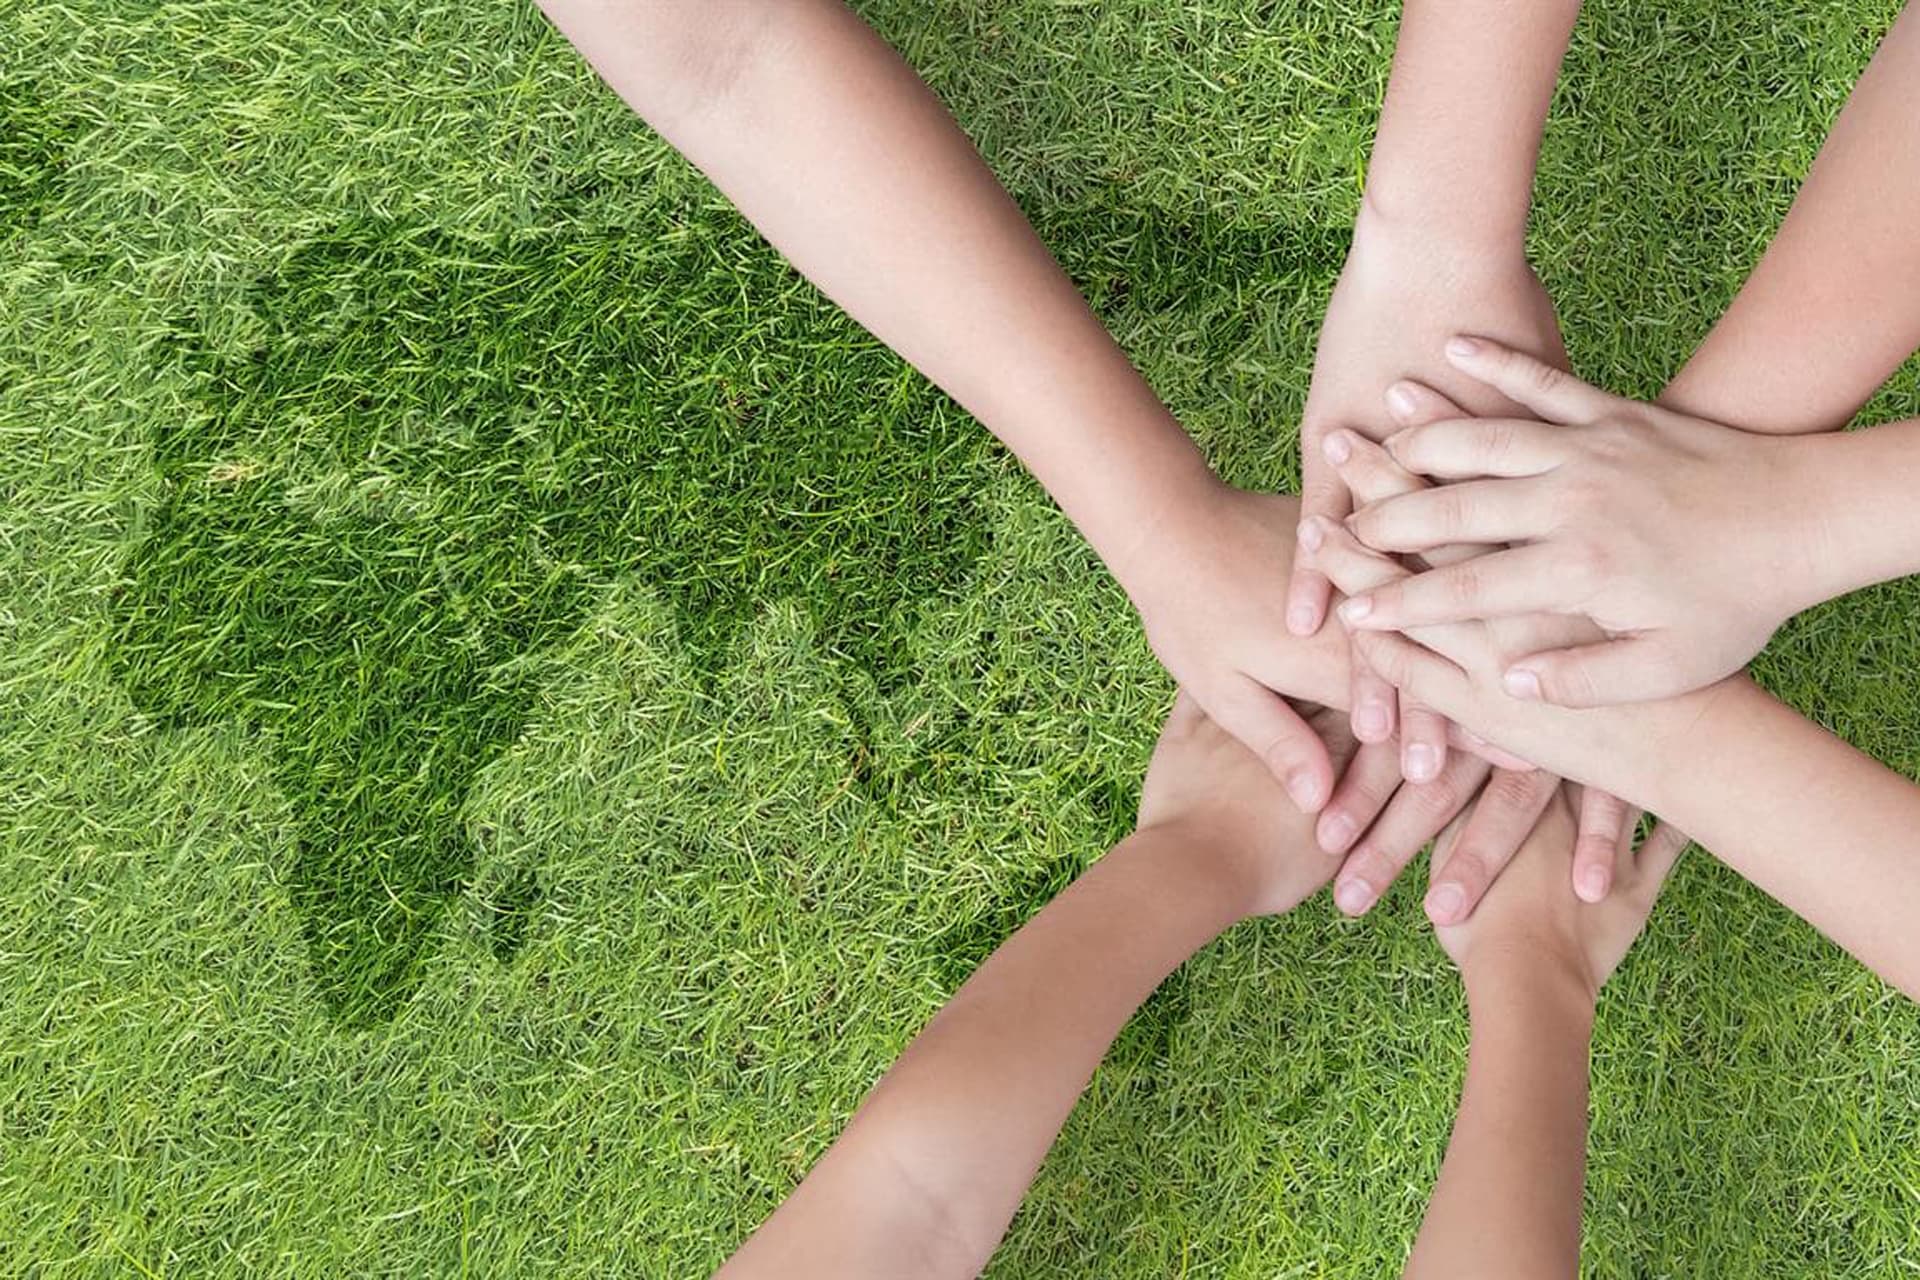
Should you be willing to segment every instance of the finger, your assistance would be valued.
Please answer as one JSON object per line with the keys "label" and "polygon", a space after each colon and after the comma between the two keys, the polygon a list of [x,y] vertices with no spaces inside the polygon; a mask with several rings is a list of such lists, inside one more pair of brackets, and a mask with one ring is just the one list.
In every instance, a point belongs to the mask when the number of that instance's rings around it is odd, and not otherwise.
{"label": "finger", "polygon": [[1706,682],[1690,682],[1678,669],[1667,646],[1649,636],[1630,636],[1591,645],[1532,654],[1510,663],[1502,680],[1509,695],[1526,700],[1539,700],[1566,707],[1581,708],[1675,697]]}
{"label": "finger", "polygon": [[1346,522],[1363,543],[1381,552],[1421,552],[1437,546],[1459,542],[1499,543],[1529,540],[1540,536],[1551,527],[1554,513],[1538,479],[1470,480],[1394,497],[1359,510]]}
{"label": "finger", "polygon": [[1472,417],[1470,413],[1444,394],[1419,381],[1408,379],[1391,384],[1385,394],[1389,415],[1400,429],[1422,426],[1428,423]]}
{"label": "finger", "polygon": [[[1337,468],[1355,503],[1363,506],[1427,488],[1426,482],[1406,470],[1393,460],[1380,445],[1357,433],[1342,431],[1328,437],[1324,451]],[[1451,563],[1485,554],[1493,548],[1477,544],[1448,544],[1426,549],[1420,557],[1430,564]]]}
{"label": "finger", "polygon": [[1457,418],[1405,429],[1388,438],[1383,450],[1402,468],[1419,476],[1451,480],[1485,476],[1522,477],[1545,473],[1562,464],[1568,456],[1567,442],[1550,426],[1518,419]]}
{"label": "finger", "polygon": [[1400,766],[1404,779],[1417,784],[1436,778],[1445,764],[1448,720],[1400,693],[1401,754]]}
{"label": "finger", "polygon": [[1317,517],[1309,517],[1301,521],[1298,533],[1299,542],[1312,566],[1330,578],[1338,589],[1349,595],[1363,593],[1405,576],[1407,571],[1390,558],[1363,545],[1343,525]]}
{"label": "finger", "polygon": [[1382,446],[1354,432],[1341,430],[1331,433],[1323,443],[1323,453],[1349,491],[1353,503],[1362,506],[1426,488],[1426,483],[1396,462]]}
{"label": "finger", "polygon": [[1339,606],[1339,617],[1351,628],[1374,630],[1405,630],[1412,627],[1540,612],[1572,611],[1587,595],[1583,580],[1566,572],[1559,552],[1545,544],[1532,544],[1429,570],[1351,597]]}
{"label": "finger", "polygon": [[[1297,553],[1288,591],[1285,618],[1289,633],[1304,637],[1317,633],[1325,618],[1330,601],[1331,587],[1327,578],[1308,563],[1309,557]],[[1302,519],[1318,517],[1337,522],[1344,519],[1351,511],[1351,498],[1343,482],[1326,462],[1319,449],[1307,449],[1303,454]]]}
{"label": "finger", "polygon": [[1690,842],[1686,834],[1670,824],[1663,821],[1657,823],[1652,833],[1635,854],[1636,883],[1638,891],[1644,893],[1648,902],[1657,895]]}
{"label": "finger", "polygon": [[1623,844],[1630,842],[1631,813],[1626,802],[1596,788],[1586,787],[1582,793],[1571,875],[1573,892],[1583,901],[1596,904],[1606,897],[1614,879],[1616,857]]}
{"label": "finger", "polygon": [[1395,632],[1365,632],[1354,635],[1355,648],[1375,671],[1423,705],[1442,708],[1472,704],[1472,689],[1467,673],[1450,660]]}
{"label": "finger", "polygon": [[1521,773],[1495,770],[1457,838],[1433,867],[1430,887],[1423,906],[1431,922],[1444,927],[1466,920],[1499,874],[1506,868],[1532,831],[1561,781],[1543,770]]}
{"label": "finger", "polygon": [[1331,759],[1323,740],[1280,695],[1244,675],[1235,676],[1225,691],[1202,703],[1204,708],[1217,725],[1253,751],[1304,813],[1316,813],[1325,803],[1334,783]]}
{"label": "finger", "polygon": [[1617,398],[1583,382],[1566,371],[1527,354],[1485,338],[1462,336],[1447,341],[1444,355],[1454,367],[1483,382],[1550,423],[1590,422],[1600,417],[1617,404]]}
{"label": "finger", "polygon": [[1369,668],[1356,652],[1350,664],[1350,714],[1353,733],[1360,742],[1369,744],[1384,742],[1394,735],[1398,694],[1394,687]]}
{"label": "finger", "polygon": [[1391,743],[1362,744],[1342,775],[1316,824],[1316,841],[1324,851],[1333,855],[1345,855],[1358,837],[1372,825],[1400,787],[1401,779],[1396,750]]}
{"label": "finger", "polygon": [[1485,780],[1491,768],[1473,756],[1455,752],[1437,778],[1427,783],[1404,785],[1395,792],[1384,813],[1371,826],[1337,871],[1334,895],[1336,906],[1347,916],[1361,916],[1373,906],[1411,860],[1460,812]]}

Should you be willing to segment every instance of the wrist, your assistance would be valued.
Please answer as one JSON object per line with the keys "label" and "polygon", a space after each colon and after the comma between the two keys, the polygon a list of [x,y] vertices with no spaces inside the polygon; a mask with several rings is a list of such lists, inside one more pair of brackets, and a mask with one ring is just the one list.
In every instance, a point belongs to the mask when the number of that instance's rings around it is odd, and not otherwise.
{"label": "wrist", "polygon": [[1190,546],[1200,539],[1230,490],[1189,442],[1190,456],[1173,455],[1123,475],[1110,476],[1099,498],[1100,513],[1076,521],[1107,567],[1139,609],[1169,569],[1177,574]]}
{"label": "wrist", "polygon": [[1754,444],[1768,456],[1774,519],[1759,522],[1769,539],[1761,548],[1760,573],[1750,586],[1781,621],[1853,588],[1843,577],[1848,564],[1846,543],[1853,540],[1842,527],[1861,495],[1847,492],[1845,479],[1835,474],[1847,451],[1847,437],[1838,433],[1802,436],[1768,437]]}
{"label": "wrist", "polygon": [[1207,900],[1209,913],[1223,929],[1260,913],[1258,909],[1262,882],[1246,841],[1225,822],[1215,822],[1203,814],[1188,813],[1139,826],[1130,841],[1145,848],[1164,874],[1168,894],[1197,893]]}
{"label": "wrist", "polygon": [[1494,214],[1481,207],[1459,211],[1421,191],[1417,185],[1370,174],[1362,198],[1353,236],[1356,251],[1364,245],[1370,250],[1386,246],[1449,260],[1525,262],[1527,207],[1523,199],[1517,208]]}
{"label": "wrist", "polygon": [[1599,990],[1586,965],[1569,946],[1558,946],[1535,937],[1498,946],[1483,946],[1463,960],[1461,970],[1471,1017],[1476,1026],[1496,1022],[1535,1026],[1555,1026],[1590,1035]]}

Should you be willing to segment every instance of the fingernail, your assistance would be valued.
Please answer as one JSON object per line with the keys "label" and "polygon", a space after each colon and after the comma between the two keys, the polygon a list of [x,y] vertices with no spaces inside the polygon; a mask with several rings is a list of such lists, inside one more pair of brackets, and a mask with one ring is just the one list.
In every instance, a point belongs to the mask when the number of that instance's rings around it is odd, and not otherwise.
{"label": "fingernail", "polygon": [[1417,401],[1409,387],[1403,383],[1398,383],[1387,389],[1386,399],[1391,412],[1399,418],[1410,418],[1417,412]]}
{"label": "fingernail", "polygon": [[1465,905],[1465,893],[1455,884],[1442,884],[1431,890],[1425,900],[1424,907],[1429,918],[1433,923],[1445,925],[1456,923],[1461,916]]}
{"label": "fingernail", "polygon": [[1303,768],[1288,774],[1287,788],[1297,806],[1306,811],[1311,811],[1317,808],[1319,802],[1318,785],[1312,771]]}
{"label": "fingernail", "polygon": [[1450,356],[1469,358],[1479,355],[1483,349],[1483,344],[1473,338],[1458,336],[1449,340],[1445,346],[1446,353]]}
{"label": "fingernail", "polygon": [[1352,819],[1344,814],[1337,814],[1323,820],[1320,825],[1319,842],[1324,852],[1336,854],[1344,851],[1357,834],[1357,826]]}
{"label": "fingernail", "polygon": [[1377,704],[1368,704],[1360,709],[1356,717],[1356,730],[1363,740],[1371,742],[1382,740],[1390,733],[1391,727],[1390,718],[1385,708]]}
{"label": "fingernail", "polygon": [[1539,700],[1541,696],[1541,687],[1538,677],[1533,671],[1522,668],[1512,668],[1505,672],[1502,679],[1503,687],[1508,695],[1514,698],[1524,700]]}
{"label": "fingernail", "polygon": [[1356,877],[1341,882],[1335,889],[1335,902],[1339,909],[1346,914],[1355,916],[1365,913],[1375,900],[1375,894],[1366,882]]}
{"label": "fingernail", "polygon": [[1317,612],[1311,605],[1297,605],[1290,610],[1287,616],[1289,629],[1295,636],[1304,636],[1312,634],[1315,629],[1318,618]]}
{"label": "fingernail", "polygon": [[1317,517],[1301,521],[1297,531],[1298,541],[1310,551],[1318,551],[1324,543],[1325,531]]}
{"label": "fingernail", "polygon": [[1352,455],[1352,442],[1345,431],[1336,431],[1323,440],[1323,453],[1328,461],[1336,465],[1343,465],[1348,462]]}
{"label": "fingernail", "polygon": [[1416,742],[1406,747],[1403,758],[1403,773],[1408,780],[1416,782],[1430,781],[1438,772],[1438,754],[1431,745]]}
{"label": "fingernail", "polygon": [[1579,882],[1579,895],[1585,902],[1596,903],[1605,898],[1609,885],[1609,876],[1602,867],[1590,867],[1583,872]]}
{"label": "fingernail", "polygon": [[1351,597],[1340,605],[1339,613],[1343,621],[1350,623],[1360,622],[1373,612],[1373,603],[1369,596]]}

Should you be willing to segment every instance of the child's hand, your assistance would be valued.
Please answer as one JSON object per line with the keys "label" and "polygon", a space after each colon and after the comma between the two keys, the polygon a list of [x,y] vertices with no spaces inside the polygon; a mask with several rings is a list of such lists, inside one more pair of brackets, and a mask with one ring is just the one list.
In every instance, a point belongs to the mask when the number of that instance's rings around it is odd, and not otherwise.
{"label": "child's hand", "polygon": [[1212,720],[1250,750],[1303,812],[1317,812],[1331,795],[1337,773],[1323,741],[1288,703],[1288,695],[1319,702],[1338,702],[1348,680],[1346,640],[1336,629],[1307,640],[1289,635],[1284,623],[1282,583],[1292,552],[1299,507],[1295,499],[1216,486],[1162,514],[1134,553],[1116,569],[1139,610],[1149,643],[1169,672]]}
{"label": "child's hand", "polygon": [[[1371,666],[1397,686],[1487,740],[1568,779],[1602,787],[1629,799],[1652,792],[1712,700],[1735,687],[1735,679],[1675,699],[1581,710],[1514,698],[1502,690],[1501,675],[1512,656],[1540,648],[1529,618],[1415,627],[1405,634],[1388,631],[1354,633],[1354,642]],[[1306,535],[1314,545],[1311,562],[1348,596],[1373,593],[1408,576],[1408,571],[1388,556],[1362,545],[1344,526],[1321,521]]]}
{"label": "child's hand", "polygon": [[[1451,860],[1446,875],[1432,886],[1427,897],[1428,914],[1438,924],[1464,919],[1516,850],[1559,780],[1551,775],[1538,778],[1502,771],[1495,774],[1462,838],[1462,855]],[[1428,489],[1426,482],[1403,469],[1377,444],[1355,433],[1340,431],[1326,437],[1326,456],[1362,507]],[[1602,790],[1586,788],[1583,796],[1575,858],[1575,890],[1588,901],[1597,901],[1608,892],[1614,848],[1630,824],[1627,805]],[[1516,637],[1523,633],[1534,648],[1590,643],[1603,637],[1588,619],[1539,615],[1509,624]],[[1406,426],[1460,418],[1459,407],[1425,386],[1409,385],[1394,413]],[[1349,888],[1354,878],[1372,884],[1377,878],[1359,867],[1343,868],[1335,897],[1345,909],[1350,895],[1359,902],[1361,890]],[[1428,552],[1429,564],[1460,564],[1474,553],[1457,545]],[[1328,811],[1338,809],[1349,784],[1344,779]],[[1312,530],[1302,529],[1302,541],[1310,539]]]}
{"label": "child's hand", "polygon": [[[1599,903],[1582,902],[1567,890],[1575,840],[1572,807],[1562,787],[1514,859],[1471,917],[1460,923],[1435,927],[1436,936],[1470,989],[1506,968],[1553,966],[1589,998],[1595,997],[1640,934],[1661,887],[1687,841],[1678,831],[1662,823],[1636,852],[1624,837],[1616,854],[1616,890]],[[1458,824],[1437,841],[1432,865],[1438,877],[1458,847]]]}
{"label": "child's hand", "polygon": [[1515,543],[1514,548],[1465,564],[1438,568],[1351,600],[1341,611],[1350,628],[1393,629],[1541,611],[1590,618],[1612,639],[1518,656],[1503,673],[1511,694],[1576,707],[1670,697],[1711,683],[1743,667],[1784,619],[1809,603],[1795,585],[1808,582],[1816,549],[1796,540],[1790,512],[1814,496],[1796,491],[1788,462],[1803,442],[1747,433],[1603,393],[1529,356],[1485,340],[1455,339],[1446,351],[1454,366],[1513,397],[1548,422],[1461,419],[1412,427],[1389,440],[1391,455],[1414,472],[1460,482],[1366,506],[1349,523],[1361,540],[1378,551],[1404,553],[1462,540]]}
{"label": "child's hand", "polygon": [[[1196,871],[1206,867],[1223,874],[1246,915],[1279,913],[1291,909],[1326,884],[1340,863],[1320,850],[1315,841],[1312,818],[1302,814],[1255,756],[1202,713],[1195,699],[1181,692],[1160,736],[1143,784],[1139,828],[1180,829],[1191,843]],[[1307,725],[1322,736],[1335,765],[1343,769],[1357,747],[1343,713],[1320,707],[1303,707]]]}
{"label": "child's hand", "polygon": [[[1471,412],[1513,413],[1517,406],[1480,383],[1457,373],[1439,360],[1440,344],[1463,329],[1491,333],[1552,359],[1565,358],[1554,311],[1518,240],[1477,243],[1396,222],[1368,208],[1357,221],[1351,249],[1323,320],[1301,430],[1303,515],[1340,520],[1352,510],[1353,494],[1322,452],[1326,437],[1343,428],[1378,442],[1396,428],[1381,406],[1387,387],[1410,375],[1424,377]],[[1412,782],[1435,778],[1445,762],[1444,726],[1438,717],[1410,705],[1399,709],[1403,775]],[[1396,695],[1381,680],[1356,663],[1352,699],[1356,727],[1365,742],[1382,742],[1395,732]],[[1286,613],[1289,626],[1296,635],[1314,635],[1324,619],[1330,598],[1326,579],[1305,565],[1295,565]]]}

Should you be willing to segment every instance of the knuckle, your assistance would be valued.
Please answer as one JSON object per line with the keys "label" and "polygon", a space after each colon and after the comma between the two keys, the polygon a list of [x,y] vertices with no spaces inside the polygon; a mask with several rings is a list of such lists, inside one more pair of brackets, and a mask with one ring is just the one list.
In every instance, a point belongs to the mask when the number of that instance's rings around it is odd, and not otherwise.
{"label": "knuckle", "polygon": [[1518,810],[1531,807],[1537,793],[1536,789],[1540,784],[1533,775],[1503,770],[1494,773],[1485,788],[1488,801],[1499,807]]}
{"label": "knuckle", "polygon": [[1443,773],[1441,777],[1411,787],[1411,800],[1419,812],[1429,818],[1443,822],[1457,812],[1463,800],[1458,785]]}
{"label": "knuckle", "polygon": [[1482,597],[1484,585],[1482,573],[1471,561],[1451,569],[1442,579],[1447,599],[1457,605],[1468,606],[1477,603]]}
{"label": "knuckle", "polygon": [[1526,381],[1535,390],[1543,394],[1555,392],[1563,385],[1567,377],[1564,371],[1550,364],[1516,353],[1513,358],[1521,364]]}

